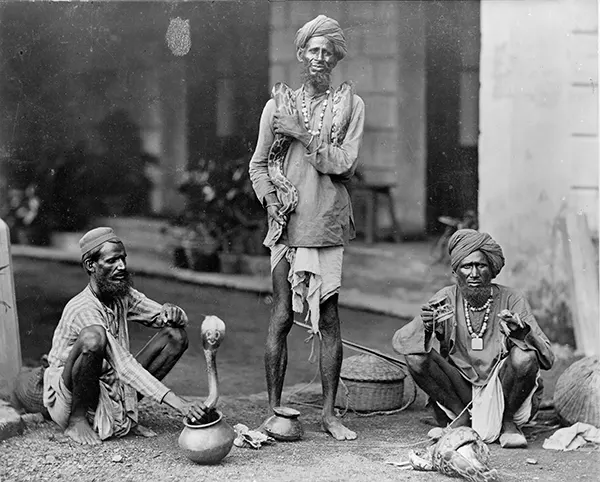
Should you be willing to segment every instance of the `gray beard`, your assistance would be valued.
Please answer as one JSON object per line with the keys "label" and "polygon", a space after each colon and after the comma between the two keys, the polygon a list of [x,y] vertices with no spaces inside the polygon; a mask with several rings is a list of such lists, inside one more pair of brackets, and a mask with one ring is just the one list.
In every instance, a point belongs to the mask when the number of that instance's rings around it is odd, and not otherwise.
{"label": "gray beard", "polygon": [[128,271],[122,281],[110,281],[106,278],[100,277],[95,280],[101,297],[106,300],[112,300],[126,296],[131,288],[133,287],[133,279]]}
{"label": "gray beard", "polygon": [[469,305],[477,308],[483,306],[486,302],[490,295],[490,287],[478,287],[460,286],[460,288],[462,295]]}
{"label": "gray beard", "polygon": [[322,92],[326,90],[330,87],[331,83],[331,72],[318,72],[314,74],[310,74],[308,63],[304,63],[304,67],[302,71],[302,80],[303,84],[309,84],[314,88],[316,92]]}

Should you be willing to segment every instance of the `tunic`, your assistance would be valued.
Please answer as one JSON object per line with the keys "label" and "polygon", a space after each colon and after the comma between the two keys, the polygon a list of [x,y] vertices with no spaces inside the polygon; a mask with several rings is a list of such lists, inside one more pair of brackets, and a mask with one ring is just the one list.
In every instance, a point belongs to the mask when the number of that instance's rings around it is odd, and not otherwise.
{"label": "tunic", "polygon": [[[358,96],[354,94],[351,118],[346,135],[342,144],[338,146],[331,145],[332,107],[333,94],[330,94],[324,117],[320,138],[314,140],[309,154],[300,141],[294,139],[287,153],[283,167],[284,174],[297,189],[299,197],[298,205],[291,215],[279,242],[291,247],[320,247],[343,246],[356,236],[351,201],[345,184],[354,174],[358,161],[358,155],[362,140],[364,121],[364,101]],[[267,194],[277,192],[268,175],[268,154],[275,137],[273,130],[273,116],[276,111],[275,101],[271,98],[265,106],[261,117],[257,146],[249,166],[249,173],[255,193],[263,205]],[[309,112],[310,130],[317,130],[320,116],[326,96],[322,95],[306,100]],[[301,110],[301,89],[295,91],[297,108],[299,117]]]}
{"label": "tunic", "polygon": [[[101,396],[96,413],[95,423],[102,439],[112,435],[124,435],[128,432],[132,422],[137,424],[138,416],[136,391],[160,403],[170,390],[141,366],[129,350],[128,321],[140,323],[150,327],[160,328],[164,326],[160,318],[162,305],[148,298],[140,292],[132,288],[127,296],[117,299],[109,306],[102,303],[88,286],[67,303],[53,336],[52,347],[48,357],[49,366],[46,370],[44,389],[46,407],[52,392],[61,389],[58,378],[62,376],[64,365],[82,329],[99,324],[106,330],[107,342],[106,356],[100,380],[101,386]],[[98,414],[104,414],[103,420],[98,419]],[[188,323],[185,313],[183,323]]]}
{"label": "tunic", "polygon": [[[475,386],[485,386],[497,361],[506,356],[513,344],[524,350],[534,350],[541,368],[547,370],[551,368],[554,358],[548,339],[539,326],[526,299],[516,290],[500,285],[493,284],[493,297],[487,329],[483,335],[483,351],[471,350],[470,337],[467,329],[464,311],[463,297],[456,285],[443,288],[430,299],[430,301],[447,295],[454,314],[448,319],[435,326],[435,337],[430,333],[426,333],[420,315],[415,317],[411,322],[396,332],[393,338],[394,351],[406,355],[430,353],[437,338],[440,354],[457,368],[465,379]],[[517,313],[528,328],[527,334],[522,340],[512,337],[506,338],[500,330],[500,320],[497,315],[504,309]]]}

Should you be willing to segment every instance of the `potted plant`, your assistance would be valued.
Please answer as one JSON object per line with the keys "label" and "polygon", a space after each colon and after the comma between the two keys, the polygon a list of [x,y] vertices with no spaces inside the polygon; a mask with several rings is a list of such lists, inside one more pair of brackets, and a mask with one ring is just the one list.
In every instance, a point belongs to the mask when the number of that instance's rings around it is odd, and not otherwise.
{"label": "potted plant", "polygon": [[[188,250],[194,245],[199,250],[199,240],[210,239],[214,241],[213,247],[219,258],[222,272],[240,273],[248,263],[243,263],[247,256],[257,256],[264,258],[267,249],[262,246],[262,240],[266,231],[266,218],[252,188],[248,173],[249,156],[241,156],[233,159],[221,159],[201,158],[192,163],[190,169],[183,173],[179,188],[187,200],[185,213],[178,221],[173,223],[173,234],[178,229],[185,233],[189,242]],[[181,241],[179,250],[185,250]]]}

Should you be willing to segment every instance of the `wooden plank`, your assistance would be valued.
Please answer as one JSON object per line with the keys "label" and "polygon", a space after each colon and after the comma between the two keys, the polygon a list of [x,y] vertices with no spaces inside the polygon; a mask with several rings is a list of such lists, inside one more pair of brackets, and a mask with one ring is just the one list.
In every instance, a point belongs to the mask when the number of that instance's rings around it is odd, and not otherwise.
{"label": "wooden plank", "polygon": [[0,219],[0,395],[8,395],[11,390],[13,381],[21,367],[21,354],[17,311],[12,261],[10,247],[10,239],[8,227],[4,221]]}
{"label": "wooden plank", "polygon": [[566,211],[566,229],[569,242],[569,255],[571,267],[574,309],[574,328],[578,350],[586,356],[600,355],[600,320],[599,297],[599,283],[596,247],[595,247],[588,227],[586,215],[582,213],[578,213],[572,208]]}

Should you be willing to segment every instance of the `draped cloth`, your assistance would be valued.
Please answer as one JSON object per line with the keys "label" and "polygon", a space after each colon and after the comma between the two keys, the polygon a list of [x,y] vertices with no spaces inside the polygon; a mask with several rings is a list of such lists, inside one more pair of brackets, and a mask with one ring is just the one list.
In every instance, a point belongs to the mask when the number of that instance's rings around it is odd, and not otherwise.
{"label": "draped cloth", "polygon": [[294,312],[303,313],[305,302],[308,308],[305,320],[310,322],[313,334],[319,334],[320,305],[330,297],[339,292],[341,285],[341,279],[344,247],[339,246],[320,248],[294,248],[281,244],[276,244],[271,250],[271,270],[273,271],[279,262],[285,257],[290,266],[288,278],[292,291],[292,307]]}
{"label": "draped cloth", "polygon": [[462,229],[455,232],[449,240],[448,247],[452,269],[456,271],[465,258],[474,252],[481,251],[487,258],[494,278],[498,275],[504,266],[505,260],[502,249],[499,244],[495,242],[489,234],[470,229]]}
{"label": "draped cloth", "polygon": [[295,43],[296,49],[300,49],[304,48],[310,39],[314,37],[318,37],[322,36],[326,38],[332,43],[337,59],[340,60],[347,54],[347,49],[346,40],[342,29],[337,21],[324,15],[320,15],[308,22],[298,30],[295,39]]}

